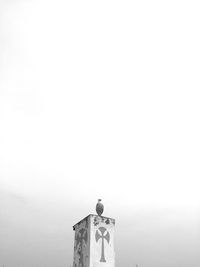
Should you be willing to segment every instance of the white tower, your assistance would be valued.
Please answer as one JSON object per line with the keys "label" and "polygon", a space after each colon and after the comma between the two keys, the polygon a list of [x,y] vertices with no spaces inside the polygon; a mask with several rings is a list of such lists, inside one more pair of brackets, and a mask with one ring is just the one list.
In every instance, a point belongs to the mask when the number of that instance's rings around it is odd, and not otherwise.
{"label": "white tower", "polygon": [[[74,251],[73,267],[115,267],[114,238],[114,234],[115,220],[111,218],[90,214],[79,222],[73,226],[73,230],[75,230]],[[102,205],[100,202],[100,210],[98,207],[98,203],[96,209],[99,214],[103,212],[102,209]],[[99,213],[98,211],[102,211]]]}

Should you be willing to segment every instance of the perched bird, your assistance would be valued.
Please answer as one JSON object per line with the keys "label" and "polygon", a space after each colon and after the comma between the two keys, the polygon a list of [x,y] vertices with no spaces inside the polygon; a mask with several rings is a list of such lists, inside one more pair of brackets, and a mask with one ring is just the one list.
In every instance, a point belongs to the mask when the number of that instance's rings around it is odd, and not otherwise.
{"label": "perched bird", "polygon": [[101,199],[98,199],[98,203],[96,205],[96,211],[99,216],[101,216],[104,210],[104,207],[102,203],[101,204]]}

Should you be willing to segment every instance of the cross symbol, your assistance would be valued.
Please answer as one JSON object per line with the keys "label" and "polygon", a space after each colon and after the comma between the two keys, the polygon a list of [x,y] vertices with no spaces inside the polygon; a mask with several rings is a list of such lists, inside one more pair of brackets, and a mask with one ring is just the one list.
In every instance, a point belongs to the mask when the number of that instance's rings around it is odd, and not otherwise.
{"label": "cross symbol", "polygon": [[95,238],[97,243],[99,239],[102,239],[101,257],[100,262],[106,262],[104,254],[104,239],[106,239],[109,244],[110,239],[110,235],[106,228],[102,227],[99,227],[98,230],[96,230]]}

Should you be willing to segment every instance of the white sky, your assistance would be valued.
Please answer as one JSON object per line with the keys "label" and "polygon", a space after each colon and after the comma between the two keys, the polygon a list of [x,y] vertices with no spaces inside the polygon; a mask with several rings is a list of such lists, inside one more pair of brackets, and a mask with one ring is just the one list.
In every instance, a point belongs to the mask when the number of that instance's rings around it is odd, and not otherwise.
{"label": "white sky", "polygon": [[[3,253],[0,265],[23,267],[51,266],[46,257],[42,260],[38,253],[45,250],[38,236],[46,231],[48,238],[55,229],[55,236],[62,236],[63,243],[58,239],[56,244],[63,244],[62,251],[70,250],[65,259],[62,255],[60,265],[56,265],[59,253],[52,247],[55,254],[53,266],[69,266],[71,259],[73,236],[71,225],[90,213],[93,213],[97,198],[102,197],[106,206],[105,215],[116,218],[119,224],[119,231],[118,256],[118,267],[131,259],[134,265],[137,260],[131,251],[121,252],[119,244],[124,239],[123,247],[132,240],[131,231],[135,221],[150,233],[158,243],[145,247],[146,237],[136,232],[135,254],[140,262],[146,259],[141,266],[168,267],[182,266],[199,267],[200,261],[196,254],[181,258],[177,252],[175,258],[162,247],[161,235],[169,236],[167,229],[173,226],[169,243],[172,250],[185,244],[185,252],[188,244],[194,244],[190,251],[196,252],[198,240],[196,233],[200,220],[199,210],[200,144],[200,15],[200,5],[198,1],[45,1],[27,1],[1,0],[0,5],[0,192],[3,205],[2,211],[3,225],[1,232],[2,239],[7,245],[1,245]],[[41,244],[36,253],[39,261],[34,263],[35,256],[25,250],[26,244],[22,245],[21,251],[15,252],[24,228],[36,244]],[[176,227],[183,229],[180,236],[187,230],[186,239],[177,241],[172,234]],[[162,248],[159,258],[151,258],[150,247]],[[130,218],[131,223],[128,235],[122,231]],[[55,218],[56,223],[47,227],[48,218]],[[68,240],[64,234],[65,230],[69,235]],[[155,225],[150,223],[153,217]],[[45,235],[43,242],[48,242]],[[135,220],[138,213],[140,219]],[[31,235],[31,227],[35,227]]]}

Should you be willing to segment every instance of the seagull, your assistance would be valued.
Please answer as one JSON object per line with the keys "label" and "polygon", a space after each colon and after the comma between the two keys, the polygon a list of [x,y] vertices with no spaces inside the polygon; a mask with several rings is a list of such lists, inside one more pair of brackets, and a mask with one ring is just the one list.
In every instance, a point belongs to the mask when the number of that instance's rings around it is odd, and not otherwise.
{"label": "seagull", "polygon": [[102,203],[101,204],[101,199],[98,199],[98,203],[96,205],[96,211],[99,216],[101,216],[102,212],[103,214],[104,208],[104,207]]}

